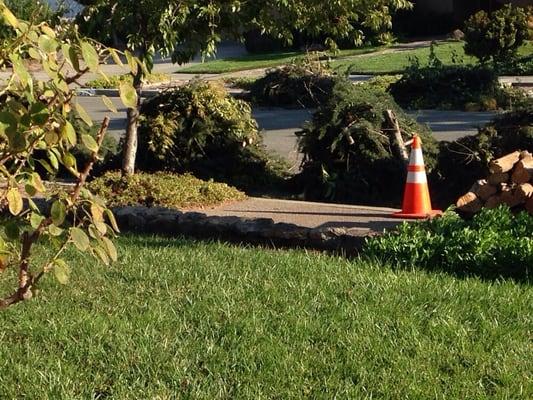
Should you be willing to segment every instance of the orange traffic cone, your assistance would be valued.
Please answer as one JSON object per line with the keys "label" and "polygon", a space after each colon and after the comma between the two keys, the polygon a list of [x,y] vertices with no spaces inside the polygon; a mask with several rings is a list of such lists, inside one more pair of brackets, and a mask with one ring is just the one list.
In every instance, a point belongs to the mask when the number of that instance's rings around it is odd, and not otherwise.
{"label": "orange traffic cone", "polygon": [[402,207],[402,211],[393,214],[393,217],[402,218],[422,219],[442,214],[442,210],[433,210],[431,204],[421,145],[421,141],[418,135],[413,135],[408,172],[405,188]]}

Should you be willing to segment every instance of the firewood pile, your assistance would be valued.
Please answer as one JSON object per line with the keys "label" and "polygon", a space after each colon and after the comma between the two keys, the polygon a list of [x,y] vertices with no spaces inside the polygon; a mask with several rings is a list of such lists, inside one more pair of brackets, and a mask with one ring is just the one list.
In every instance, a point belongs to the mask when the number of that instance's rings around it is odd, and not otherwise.
{"label": "firewood pile", "polygon": [[533,155],[526,151],[516,151],[503,157],[491,161],[489,165],[490,175],[485,179],[477,180],[467,193],[458,199],[456,205],[458,209],[466,213],[475,213],[479,211],[484,207],[489,208],[494,208],[502,204],[506,204],[511,208],[524,209],[533,215]]}

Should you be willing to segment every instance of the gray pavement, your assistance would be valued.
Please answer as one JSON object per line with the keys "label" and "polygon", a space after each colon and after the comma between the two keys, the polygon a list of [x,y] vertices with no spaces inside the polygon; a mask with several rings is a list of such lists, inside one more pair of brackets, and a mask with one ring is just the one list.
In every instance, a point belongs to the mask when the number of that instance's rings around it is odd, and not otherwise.
{"label": "gray pavement", "polygon": [[209,208],[193,209],[209,216],[235,216],[243,218],[270,218],[276,223],[289,223],[308,228],[342,228],[357,231],[350,233],[362,236],[371,232],[381,232],[385,230],[390,230],[397,226],[402,220],[390,217],[392,213],[398,211],[397,209],[366,206],[358,206],[311,202],[274,199],[256,198],[252,197],[244,201]]}
{"label": "gray pavement", "polygon": [[[300,129],[304,122],[311,119],[314,110],[306,109],[291,109],[259,107],[253,110],[253,115],[263,133],[265,145],[269,149],[287,159],[293,168],[297,170],[300,158],[297,149],[297,142],[294,133]],[[463,136],[477,134],[477,128],[489,122],[496,114],[489,112],[471,112],[422,110],[409,113],[420,122],[428,124],[437,140],[446,140],[451,141]],[[107,115],[111,116],[110,134],[118,139],[124,134],[126,120],[125,109],[118,98],[111,98],[119,110],[118,114],[112,114],[102,102],[99,96],[89,97],[80,96],[77,100],[84,106],[95,121],[100,121]]]}
{"label": "gray pavement", "polygon": [[473,135],[477,133],[479,127],[483,126],[492,120],[498,114],[494,112],[474,112],[452,111],[430,110],[421,110],[417,111],[411,111],[407,113],[421,124],[427,124],[431,129],[435,138],[439,141],[452,141],[464,136]]}

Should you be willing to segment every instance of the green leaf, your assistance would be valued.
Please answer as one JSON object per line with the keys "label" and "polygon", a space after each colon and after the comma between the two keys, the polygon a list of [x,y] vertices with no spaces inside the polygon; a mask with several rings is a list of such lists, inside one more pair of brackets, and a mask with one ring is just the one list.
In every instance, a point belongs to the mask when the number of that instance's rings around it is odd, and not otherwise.
{"label": "green leaf", "polygon": [[112,261],[117,261],[118,257],[117,251],[115,246],[112,241],[108,238],[107,237],[103,237],[102,239],[108,254]]}
{"label": "green leaf", "polygon": [[98,231],[101,235],[105,235],[107,232],[107,226],[105,223],[98,221],[96,221],[95,220],[94,225]]}
{"label": "green leaf", "polygon": [[94,126],[93,125],[93,122],[91,118],[84,108],[77,102],[75,104],[75,108],[79,115],[82,120],[90,127]]}
{"label": "green leaf", "polygon": [[70,276],[71,269],[70,267],[64,260],[60,259],[56,259],[53,263],[54,267],[53,269],[54,275],[60,284],[67,284],[69,280]]}
{"label": "green leaf", "polygon": [[77,73],[78,72],[80,71],[79,59],[78,54],[76,50],[73,46],[65,45],[62,48],[62,49],[64,56],[68,61]]}
{"label": "green leaf", "polygon": [[75,130],[72,124],[68,121],[66,121],[62,131],[62,136],[68,141],[70,145],[75,146],[77,143],[77,139]]}
{"label": "green leaf", "polygon": [[126,57],[128,65],[130,68],[132,74],[135,75],[137,74],[138,70],[138,65],[136,61],[135,62],[135,58],[127,49],[124,53]]}
{"label": "green leaf", "polygon": [[18,188],[12,188],[10,189],[9,189],[6,196],[8,203],[9,211],[14,215],[19,215],[23,208],[23,203],[22,198],[19,192]]}
{"label": "green leaf", "polygon": [[106,250],[98,246],[95,246],[93,249],[97,256],[102,260],[105,265],[109,265],[109,258]]}
{"label": "green leaf", "polygon": [[76,168],[77,166],[77,161],[75,157],[70,153],[69,154],[68,152],[63,154],[62,161],[66,168]]}
{"label": "green leaf", "polygon": [[31,76],[27,70],[23,63],[18,56],[14,56],[10,57],[11,60],[14,73],[17,75],[20,81],[24,87],[28,87],[31,86],[33,81]]}
{"label": "green leaf", "polygon": [[118,233],[120,232],[117,222],[114,215],[112,211],[108,209],[106,209],[105,212],[114,231]]}
{"label": "green leaf", "polygon": [[56,36],[55,31],[48,26],[44,25],[42,25],[41,28],[42,32],[47,35],[51,37],[51,38],[55,38]]}
{"label": "green leaf", "polygon": [[42,58],[40,54],[35,48],[31,47],[28,51],[29,56],[34,59],[40,61]]}
{"label": "green leaf", "polygon": [[6,6],[2,4],[2,16],[5,21],[6,22],[11,26],[14,28],[18,28],[19,22],[18,20],[15,16]]}
{"label": "green leaf", "polygon": [[104,103],[111,112],[115,113],[119,112],[118,111],[111,99],[110,100],[107,96],[103,95],[102,98],[103,103]]}
{"label": "green leaf", "polygon": [[89,238],[85,232],[81,229],[76,227],[72,228],[70,232],[73,243],[80,251],[86,251],[88,248],[90,244]]}
{"label": "green leaf", "polygon": [[65,220],[66,216],[66,207],[61,201],[57,200],[52,204],[51,211],[51,216],[53,224],[57,226],[61,226]]}
{"label": "green leaf", "polygon": [[44,34],[40,36],[39,35],[38,44],[39,48],[46,54],[53,53],[55,52],[57,47],[57,43],[55,39],[45,34]]}
{"label": "green leaf", "polygon": [[14,221],[9,221],[4,227],[4,231],[7,238],[11,240],[18,240],[20,235],[20,229],[18,224]]}
{"label": "green leaf", "polygon": [[37,194],[37,189],[32,184],[28,183],[25,184],[25,189],[26,193],[30,196],[35,196],[36,192]]}
{"label": "green leaf", "polygon": [[4,112],[0,112],[0,134],[7,134],[5,135],[15,134],[17,130],[18,120],[10,113],[6,111],[2,111]]}
{"label": "green leaf", "polygon": [[47,155],[50,161],[51,166],[55,169],[53,170],[58,170],[59,168],[59,162],[55,154],[50,151],[47,151]]}
{"label": "green leaf", "polygon": [[93,152],[98,152],[99,147],[97,143],[93,137],[88,134],[83,134],[81,137],[82,142],[86,148]]}
{"label": "green leaf", "polygon": [[99,67],[99,58],[98,54],[96,50],[89,42],[83,41],[80,46],[81,46],[81,50],[83,58],[87,66],[91,72],[97,72]]}
{"label": "green leaf", "polygon": [[53,175],[55,172],[48,162],[47,161],[42,159],[38,159],[37,162],[43,166],[46,170],[48,172]]}
{"label": "green leaf", "polygon": [[50,225],[48,228],[48,231],[50,235],[55,237],[59,236],[63,233],[63,229],[60,228],[54,225]]}
{"label": "green leaf", "polygon": [[32,228],[37,229],[41,223],[44,219],[44,217],[38,213],[32,212],[30,216],[30,226],[31,224]]}
{"label": "green leaf", "polygon": [[120,98],[125,106],[129,108],[137,108],[138,98],[137,93],[135,89],[130,82],[122,82],[119,87]]}
{"label": "green leaf", "polygon": [[122,67],[124,65],[118,54],[115,49],[109,49],[109,51],[113,59],[116,64]]}
{"label": "green leaf", "polygon": [[40,177],[37,173],[33,173],[31,176],[31,181],[36,190],[42,193],[46,191],[46,189]]}

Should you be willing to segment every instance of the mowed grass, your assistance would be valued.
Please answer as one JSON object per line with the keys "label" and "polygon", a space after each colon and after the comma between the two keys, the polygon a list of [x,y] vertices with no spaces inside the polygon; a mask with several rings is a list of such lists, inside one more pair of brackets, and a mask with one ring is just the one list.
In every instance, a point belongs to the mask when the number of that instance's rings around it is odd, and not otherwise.
{"label": "mowed grass", "polygon": [[533,288],[508,281],[489,282],[421,271],[396,271],[387,267],[304,251],[275,251],[177,239],[127,235],[119,239],[120,261],[111,267],[100,266],[84,255],[71,255],[73,270],[70,286],[60,286],[49,276],[38,298],[0,313],[1,333],[0,359],[2,364],[0,390],[1,398],[58,399],[235,399],[334,399],[438,399],[533,398],[533,346],[531,341]]}
{"label": "mowed grass", "polygon": [[[177,73],[206,74],[213,74],[228,73],[263,68],[271,68],[289,63],[296,59],[305,58],[306,52],[275,52],[277,53],[257,54],[250,54],[239,57],[232,57],[224,59],[209,61],[202,63],[192,65],[178,70]],[[369,46],[355,49],[341,50],[336,54],[331,56],[332,58],[345,57],[374,52],[382,47]]]}
{"label": "mowed grass", "polygon": [[[413,59],[417,58],[423,66],[428,63],[430,52],[430,47],[421,47],[423,48],[400,50],[389,53],[364,56],[358,58],[345,60],[336,60],[332,63],[332,67],[337,71],[343,73],[348,72],[354,74],[400,74],[410,65]],[[435,45],[435,53],[444,65],[463,64],[471,65],[477,63],[477,59],[464,53],[464,43],[456,41],[449,41],[445,42],[440,42]],[[533,52],[533,42],[528,42],[518,50],[518,57],[530,56]]]}

